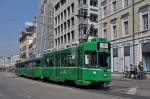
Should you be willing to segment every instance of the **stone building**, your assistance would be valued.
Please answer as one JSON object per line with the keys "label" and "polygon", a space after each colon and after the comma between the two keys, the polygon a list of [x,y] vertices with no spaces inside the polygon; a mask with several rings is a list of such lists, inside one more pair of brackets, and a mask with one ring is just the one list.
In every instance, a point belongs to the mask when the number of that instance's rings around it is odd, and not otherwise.
{"label": "stone building", "polygon": [[20,56],[20,59],[24,59],[29,58],[33,56],[34,56],[35,52],[35,47],[36,49],[35,45],[34,40],[35,42],[35,32],[34,31],[35,27],[34,26],[30,26],[26,28],[24,32],[23,30],[20,35],[19,42],[20,54],[19,52]]}
{"label": "stone building", "polygon": [[115,72],[122,72],[126,70],[124,69],[130,69],[130,64],[137,66],[141,60],[142,61],[144,62],[144,70],[146,71],[150,71],[150,24],[149,26],[150,18],[150,5],[149,0],[99,0],[99,36],[101,37],[105,37],[109,38],[110,42],[112,45],[112,71]]}
{"label": "stone building", "polygon": [[90,24],[94,24],[95,28],[94,26],[93,32],[93,36],[97,36],[98,30],[98,0],[57,0],[55,1],[54,16],[54,46],[57,50],[58,49],[64,48],[70,45],[75,45],[79,42],[79,38],[86,34],[87,31],[90,25]]}
{"label": "stone building", "polygon": [[37,24],[36,29],[36,54],[39,54],[45,51],[49,51],[49,50],[53,49],[54,45],[54,4],[55,0],[41,0],[40,6],[39,7],[38,12],[36,16],[36,26]]}

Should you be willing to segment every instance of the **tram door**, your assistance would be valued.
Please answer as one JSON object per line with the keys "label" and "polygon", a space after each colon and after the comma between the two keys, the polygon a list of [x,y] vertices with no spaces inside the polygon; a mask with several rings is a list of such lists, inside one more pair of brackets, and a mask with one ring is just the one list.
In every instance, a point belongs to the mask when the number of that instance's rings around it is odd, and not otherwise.
{"label": "tram door", "polygon": [[57,54],[56,53],[55,60],[55,78],[58,79],[58,70],[60,63],[59,59],[59,55]]}
{"label": "tram door", "polygon": [[124,71],[130,71],[130,67],[131,61],[130,63],[131,59],[130,56],[124,56],[124,64],[125,68],[124,66]]}
{"label": "tram door", "polygon": [[150,71],[150,42],[149,42],[142,44],[142,51],[144,64],[144,70],[146,71]]}
{"label": "tram door", "polygon": [[120,66],[119,61],[119,57],[113,57],[114,59],[113,63],[114,71],[115,72],[119,72],[119,68]]}
{"label": "tram door", "polygon": [[82,49],[80,47],[78,50],[78,59],[77,72],[77,80],[81,80],[81,76],[82,72],[80,68],[82,67],[82,66],[83,61],[82,63],[83,59]]}
{"label": "tram door", "polygon": [[113,51],[113,71],[115,72],[119,72],[120,68],[120,62],[118,52],[118,48],[114,48]]}
{"label": "tram door", "polygon": [[144,71],[150,71],[150,54],[146,55],[143,55],[144,65]]}
{"label": "tram door", "polygon": [[132,60],[130,54],[130,46],[124,46],[124,71],[130,71],[130,64],[132,64]]}

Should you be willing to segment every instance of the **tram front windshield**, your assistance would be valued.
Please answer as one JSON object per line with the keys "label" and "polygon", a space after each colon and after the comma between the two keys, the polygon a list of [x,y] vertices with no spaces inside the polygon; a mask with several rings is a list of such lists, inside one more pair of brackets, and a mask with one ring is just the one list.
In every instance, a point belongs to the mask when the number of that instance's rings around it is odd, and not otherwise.
{"label": "tram front windshield", "polygon": [[101,67],[109,67],[110,65],[110,55],[108,53],[102,52],[97,52],[99,53],[92,51],[94,52],[86,52],[85,55],[85,66],[87,67],[94,68],[98,67],[96,68]]}
{"label": "tram front windshield", "polygon": [[99,52],[98,55],[98,66],[103,67],[109,67],[110,65],[110,57],[109,53],[103,52]]}
{"label": "tram front windshield", "polygon": [[97,63],[97,53],[95,52],[86,52],[85,55],[85,66],[88,67],[96,67]]}

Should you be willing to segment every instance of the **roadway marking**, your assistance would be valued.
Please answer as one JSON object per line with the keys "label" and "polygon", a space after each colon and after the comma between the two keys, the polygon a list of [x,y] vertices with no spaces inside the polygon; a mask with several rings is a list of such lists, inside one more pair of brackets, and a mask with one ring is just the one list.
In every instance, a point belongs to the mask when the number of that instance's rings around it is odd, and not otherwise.
{"label": "roadway marking", "polygon": [[137,88],[139,87],[136,86],[134,87],[129,88],[128,92],[126,92],[126,94],[135,95],[137,91]]}

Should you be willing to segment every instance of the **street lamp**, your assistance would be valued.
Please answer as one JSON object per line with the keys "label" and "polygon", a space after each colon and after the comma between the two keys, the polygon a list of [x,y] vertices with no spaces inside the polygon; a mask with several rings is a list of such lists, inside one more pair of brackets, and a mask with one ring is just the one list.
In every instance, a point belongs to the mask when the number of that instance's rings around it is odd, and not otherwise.
{"label": "street lamp", "polygon": [[135,33],[134,35],[135,30],[134,25],[135,27],[134,22],[135,22],[134,13],[135,8],[133,7],[135,7],[135,3],[134,0],[133,0],[132,4],[133,2],[132,13],[132,17],[133,15],[132,21],[133,25],[132,23],[133,27],[133,37],[132,35],[133,39],[132,37],[133,43],[133,66],[135,66],[135,39],[134,41],[135,37]]}

